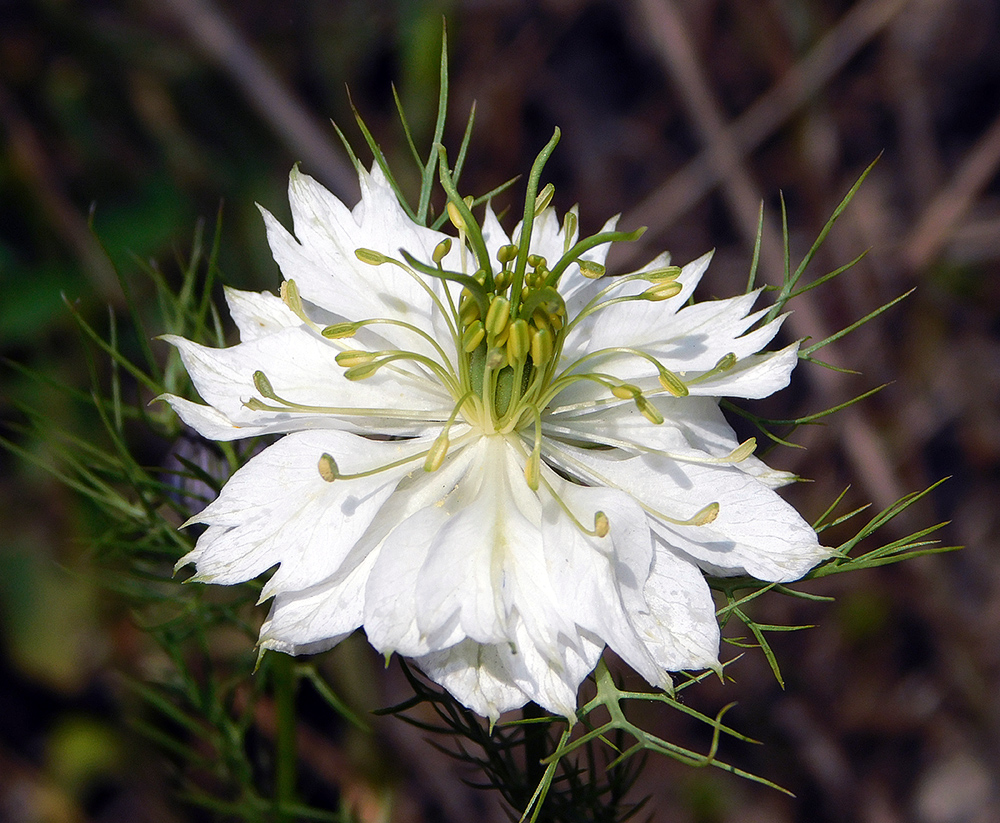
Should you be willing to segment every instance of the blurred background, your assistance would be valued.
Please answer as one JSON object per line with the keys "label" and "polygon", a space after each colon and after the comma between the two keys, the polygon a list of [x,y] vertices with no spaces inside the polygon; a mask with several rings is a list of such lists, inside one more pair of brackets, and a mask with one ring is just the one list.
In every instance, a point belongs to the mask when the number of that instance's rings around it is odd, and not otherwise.
{"label": "blurred background", "polygon": [[[772,640],[787,679],[782,692],[758,653],[734,665],[735,685],[703,684],[685,699],[710,714],[736,699],[727,721],[767,744],[725,746],[721,755],[792,790],[794,799],[724,774],[651,759],[635,794],[653,821],[834,821],[984,823],[1000,819],[1000,269],[1000,10],[995,0],[494,0],[270,2],[264,0],[0,0],[0,348],[4,357],[83,390],[88,388],[86,350],[62,296],[99,328],[128,313],[114,267],[133,280],[145,260],[176,277],[199,223],[223,216],[219,265],[224,282],[245,289],[277,288],[255,201],[287,221],[286,175],[296,161],[351,204],[358,187],[329,119],[341,125],[365,162],[371,160],[354,122],[347,90],[396,169],[410,163],[390,91],[396,83],[422,151],[429,145],[435,104],[442,14],[449,20],[451,104],[446,140],[454,152],[474,100],[477,120],[461,189],[479,194],[526,170],[557,124],[564,136],[546,171],[560,212],[579,202],[585,232],[621,211],[623,228],[650,227],[640,244],[614,252],[619,271],[668,247],[678,263],[717,249],[699,297],[725,297],[744,290],[761,200],[766,207],[760,269],[765,282],[781,282],[781,193],[784,197],[794,266],[865,166],[881,158],[813,264],[818,276],[870,250],[850,273],[793,301],[784,339],[824,338],[905,291],[912,296],[819,355],[859,376],[804,365],[793,387],[756,411],[782,416],[813,413],[888,382],[882,393],[792,438],[807,450],[778,449],[767,460],[813,480],[788,492],[808,520],[816,519],[846,486],[850,505],[871,501],[878,510],[946,475],[951,479],[888,530],[891,538],[947,519],[940,538],[965,550],[811,584],[810,592],[837,597],[831,605],[773,598],[759,607],[758,620],[817,624]],[[125,721],[135,702],[120,688],[119,673],[145,671],[153,653],[129,612],[102,589],[88,558],[101,521],[70,490],[32,463],[0,450],[0,821],[172,821],[214,819],[172,801],[173,767]],[[361,820],[503,821],[500,803],[459,783],[471,775],[391,718],[364,747],[333,729],[304,729],[303,758],[332,798],[349,799]],[[21,433],[22,405],[44,408],[50,425],[95,438],[100,423],[67,395],[4,366],[0,408],[7,436],[44,463],[51,459],[46,435]],[[343,652],[361,674],[340,686],[364,710],[405,695],[397,670],[384,674],[360,641]],[[643,718],[669,739],[705,750],[705,735],[668,711]],[[497,204],[521,207],[517,186]],[[371,759],[394,763],[389,777]]]}

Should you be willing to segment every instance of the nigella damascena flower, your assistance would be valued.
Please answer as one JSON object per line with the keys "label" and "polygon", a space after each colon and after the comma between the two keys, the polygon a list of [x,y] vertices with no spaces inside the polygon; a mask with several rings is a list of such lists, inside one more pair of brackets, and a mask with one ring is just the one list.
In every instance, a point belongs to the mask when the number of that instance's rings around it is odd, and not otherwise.
{"label": "nigella damascena flower", "polygon": [[243,582],[277,566],[261,596],[274,601],[260,635],[260,647],[295,654],[327,650],[361,626],[378,651],[405,655],[465,705],[491,719],[530,700],[572,719],[578,687],[607,645],[653,685],[670,687],[669,671],[718,667],[719,631],[705,575],[747,574],[766,581],[792,581],[828,555],[811,528],[773,490],[791,479],[753,457],[753,440],[740,444],[718,408],[718,397],[761,398],[785,386],[797,359],[797,345],[761,354],[781,324],[751,310],[756,294],[687,305],[710,255],[678,269],[663,255],[635,274],[606,278],[603,264],[614,227],[580,241],[575,210],[558,221],[547,186],[509,238],[487,204],[479,223],[461,200],[448,206],[457,239],[409,220],[380,170],[361,174],[362,201],[352,210],[297,168],[289,180],[294,236],[265,211],[268,239],[285,279],[280,296],[228,290],[227,299],[242,342],[220,350],[172,337],[205,405],[166,396],[184,421],[206,437],[222,440],[272,434],[284,435],[235,473],[216,500],[192,519],[208,527],[179,565],[196,564],[196,580],[221,584]]}

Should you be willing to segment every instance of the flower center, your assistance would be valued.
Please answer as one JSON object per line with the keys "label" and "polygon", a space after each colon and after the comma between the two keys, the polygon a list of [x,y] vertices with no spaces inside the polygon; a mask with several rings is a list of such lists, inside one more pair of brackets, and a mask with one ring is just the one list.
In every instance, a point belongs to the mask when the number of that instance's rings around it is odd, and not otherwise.
{"label": "flower center", "polygon": [[[357,474],[341,474],[332,455],[321,455],[318,473],[329,482],[367,475],[421,459],[426,472],[436,471],[443,463],[451,446],[450,431],[460,417],[480,434],[505,436],[525,457],[524,479],[533,491],[543,484],[556,496],[542,474],[542,417],[562,392],[579,381],[594,382],[604,390],[589,400],[558,407],[562,412],[629,401],[654,425],[665,421],[650,395],[665,393],[679,398],[688,394],[688,386],[734,367],[737,357],[728,353],[709,371],[685,377],[669,370],[652,355],[636,348],[617,347],[589,350],[578,356],[564,355],[565,343],[579,322],[615,304],[630,301],[662,301],[680,294],[679,267],[667,265],[607,280],[571,318],[559,289],[562,276],[574,265],[582,276],[595,281],[605,277],[604,266],[584,256],[601,245],[637,239],[643,232],[604,231],[577,241],[577,213],[567,212],[561,229],[562,255],[552,263],[530,250],[534,223],[549,208],[554,194],[551,184],[537,190],[541,169],[559,133],[537,159],[530,175],[523,220],[512,241],[489,254],[482,229],[472,213],[473,199],[459,197],[442,155],[440,180],[448,196],[447,213],[458,234],[458,255],[450,255],[454,239],[446,236],[433,250],[430,261],[418,259],[403,248],[400,260],[371,249],[357,248],[356,258],[369,266],[397,266],[425,292],[452,340],[439,340],[441,323],[416,325],[398,317],[359,319],[321,327],[310,318],[293,280],[283,283],[281,298],[306,326],[342,348],[335,358],[348,380],[366,380],[387,368],[403,379],[428,378],[437,379],[453,399],[452,412],[393,409],[330,408],[305,405],[279,396],[263,371],[253,374],[259,397],[249,399],[245,405],[258,410],[379,417],[423,422],[441,429],[428,448],[401,461]],[[394,327],[393,340],[413,339],[414,346],[389,349],[349,348],[344,342],[366,327]],[[643,359],[659,384],[642,378],[643,388],[599,368],[612,369],[622,356]],[[754,450],[752,439],[724,457],[678,455],[676,459],[699,462],[740,462]],[[692,518],[677,520],[664,513],[650,512],[668,522],[697,525],[713,520],[719,505],[710,503]],[[600,536],[607,533],[607,519],[598,512],[591,530],[568,511],[582,531]],[[457,269],[444,268],[446,257]]]}

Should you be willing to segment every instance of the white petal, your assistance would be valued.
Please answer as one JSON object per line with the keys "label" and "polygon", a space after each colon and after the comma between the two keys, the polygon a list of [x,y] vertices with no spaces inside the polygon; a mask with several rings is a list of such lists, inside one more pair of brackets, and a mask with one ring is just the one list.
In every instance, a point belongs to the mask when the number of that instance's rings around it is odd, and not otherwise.
{"label": "white petal", "polygon": [[655,553],[652,570],[643,591],[648,611],[633,613],[632,619],[640,639],[644,642],[659,666],[671,671],[717,668],[720,634],[711,592],[699,569],[692,563],[679,557],[668,547],[660,543]]}
{"label": "white petal", "polygon": [[790,381],[790,376],[798,361],[798,341],[778,351],[749,356],[739,360],[732,369],[690,386],[690,394],[760,399],[786,387]]}
{"label": "white petal", "polygon": [[429,446],[429,440],[376,442],[345,432],[327,430],[288,435],[253,458],[230,479],[217,499],[196,516],[195,521],[211,526],[180,564],[196,563],[198,580],[229,584],[251,579],[274,565],[281,564],[261,594],[263,599],[278,591],[303,589],[334,574],[391,494],[402,476],[419,469],[420,464],[411,462],[361,478],[326,481],[319,475],[318,462],[324,452],[333,456],[344,474],[368,471],[418,454]]}
{"label": "white petal", "polygon": [[269,616],[262,626],[259,641],[259,647],[295,655],[319,653],[333,647],[360,626],[364,589],[373,559],[370,558],[344,575],[339,575],[303,591],[282,592],[275,597]]}
{"label": "white petal", "polygon": [[554,480],[564,502],[581,521],[602,510],[609,519],[610,533],[602,539],[586,535],[554,504],[548,507],[543,530],[544,548],[558,604],[582,628],[601,638],[649,682],[658,687],[669,687],[669,678],[651,655],[631,620],[631,614],[645,607],[642,591],[652,563],[652,539],[645,515],[639,507],[623,493],[601,488],[586,488]]}
{"label": "white petal", "polygon": [[[171,334],[162,338],[176,346],[195,386],[202,398],[235,426],[244,430],[239,436],[318,427],[338,427],[404,434],[420,432],[428,422],[447,420],[453,404],[441,385],[417,372],[403,373],[384,368],[364,381],[348,381],[344,376],[345,369],[335,362],[340,349],[302,326],[285,328],[224,349],[205,347]],[[323,407],[319,413],[256,411],[246,408],[246,401],[260,397],[252,377],[257,370],[264,372],[278,396],[293,403]],[[344,409],[342,414],[322,411]],[[277,405],[274,401],[264,400],[269,405]]]}
{"label": "white petal", "polygon": [[[371,249],[401,261],[401,248],[429,264],[434,247],[447,235],[414,224],[403,211],[380,171],[361,174],[362,199],[352,212],[312,178],[294,169],[290,177],[289,192],[297,241],[268,213],[262,209],[271,249],[286,279],[295,279],[304,298],[348,320],[387,318],[409,323],[442,340],[447,339],[448,328],[434,295],[444,296],[442,281],[417,277],[392,264],[372,266],[361,262],[354,253],[359,249]],[[427,342],[400,327],[384,327],[380,331],[397,346],[429,354],[433,351]],[[456,247],[443,261],[446,268],[459,265],[459,252]]]}
{"label": "white petal", "polygon": [[[721,459],[732,453],[740,444],[714,398],[693,396],[677,398],[661,394],[648,398],[664,418],[663,424],[652,424],[630,400],[588,409],[579,409],[543,416],[543,432],[550,437],[616,447],[634,454],[659,451],[696,462],[712,459]],[[794,481],[794,475],[771,469],[756,457],[750,456],[735,465],[741,470],[756,477],[773,489]]]}
{"label": "white petal", "polygon": [[[702,567],[715,573],[730,574],[746,573],[763,580],[784,582],[796,579],[831,554],[830,550],[819,545],[815,532],[791,506],[763,483],[735,468],[684,464],[659,455],[649,454],[622,459],[620,452],[581,449],[563,444],[549,444],[549,458],[587,482],[621,489],[631,495],[652,513],[651,526],[666,542],[695,558]],[[719,513],[714,522],[700,526],[677,526],[658,519],[656,513],[678,520],[686,520],[711,503],[719,503]]]}
{"label": "white petal", "polygon": [[461,703],[478,714],[494,721],[504,712],[521,707],[531,699],[517,685],[507,666],[508,656],[504,646],[484,646],[471,641],[465,641],[447,650],[433,653],[414,661],[432,680],[445,688]]}
{"label": "white petal", "polygon": [[[167,402],[185,424],[193,429],[206,438],[221,441],[230,441],[248,436],[246,429],[239,426],[227,416],[213,407],[194,403],[183,398],[168,394],[163,394],[154,399]],[[254,433],[261,432],[258,427]],[[283,432],[284,428],[277,430]]]}
{"label": "white petal", "polygon": [[485,245],[491,261],[497,260],[497,253],[501,247],[510,244],[510,238],[504,230],[498,220],[490,202],[486,203],[481,229]]}
{"label": "white petal", "polygon": [[467,640],[447,650],[419,658],[415,661],[430,678],[444,687],[466,706],[480,714],[495,720],[501,712],[517,708],[532,700],[549,711],[566,717],[574,723],[579,685],[596,664],[602,647],[599,643],[582,635],[578,639],[579,650],[574,646],[568,646],[559,662],[548,660],[536,650],[523,627],[519,625],[512,643],[484,646]]}
{"label": "white petal", "polygon": [[537,526],[540,506],[537,497],[530,491],[505,437],[483,437],[474,448],[480,450],[480,469],[456,490],[454,501],[458,508],[434,538],[434,544],[417,579],[417,622],[423,634],[435,634],[455,616],[465,635],[481,643],[496,643],[510,639],[509,620],[517,602],[516,567],[518,547],[537,547],[539,536]]}
{"label": "white petal", "polygon": [[230,313],[240,332],[240,340],[245,342],[282,329],[299,326],[302,322],[285,304],[281,299],[267,292],[259,293],[226,287],[224,293]]}
{"label": "white petal", "polygon": [[[430,638],[421,632],[417,624],[416,578],[427,557],[434,536],[448,518],[448,514],[441,508],[432,506],[423,509],[403,520],[381,546],[366,586],[364,601],[364,626],[369,641],[373,647],[383,654],[399,653],[411,657],[427,654],[434,649],[450,646],[462,639],[461,633],[440,642],[438,638]],[[445,633],[452,632],[455,624],[445,627]]]}
{"label": "white petal", "polygon": [[[524,482],[521,455],[507,438],[491,437],[465,449],[453,468],[448,463],[440,470],[450,473],[446,496],[402,522],[383,542],[367,594],[365,628],[373,645],[380,650],[419,656],[442,650],[468,638],[487,645],[515,641],[515,626],[521,626],[535,648],[548,660],[557,662],[563,657],[566,640],[579,634],[574,618],[575,605],[563,608],[573,597],[557,598],[551,575],[567,575],[575,582],[578,572],[551,565],[541,534],[542,505]],[[553,500],[546,504],[564,518]],[[568,593],[573,587],[571,583],[562,586]],[[647,528],[647,554],[644,565],[649,565]]]}
{"label": "white petal", "polygon": [[[709,253],[683,266],[677,281],[682,287],[681,292],[669,299],[656,302],[637,300],[606,306],[579,323],[566,338],[564,351],[568,357],[574,358],[585,352],[612,346],[631,346],[633,339],[653,331],[663,332],[670,329],[671,318],[680,311],[707,269],[713,254]],[[604,300],[639,294],[652,285],[643,279],[624,282],[607,295]],[[669,255],[662,255],[634,273],[649,271],[663,266]],[[594,288],[594,294],[612,284],[612,279],[593,281],[599,288]]]}

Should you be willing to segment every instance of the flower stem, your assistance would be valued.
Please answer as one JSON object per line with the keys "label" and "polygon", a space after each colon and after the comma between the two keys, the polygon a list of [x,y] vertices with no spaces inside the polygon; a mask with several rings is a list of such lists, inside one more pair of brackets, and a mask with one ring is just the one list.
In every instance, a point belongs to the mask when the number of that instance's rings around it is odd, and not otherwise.
{"label": "flower stem", "polygon": [[272,657],[272,666],[277,722],[276,771],[275,782],[276,822],[281,823],[293,823],[293,817],[288,810],[295,802],[297,762],[295,694],[296,681],[292,657],[282,653],[274,653]]}

